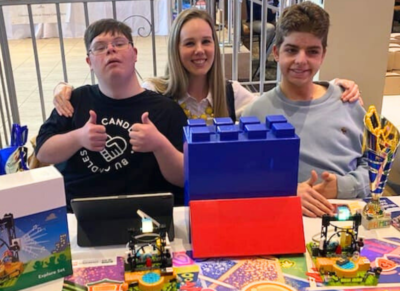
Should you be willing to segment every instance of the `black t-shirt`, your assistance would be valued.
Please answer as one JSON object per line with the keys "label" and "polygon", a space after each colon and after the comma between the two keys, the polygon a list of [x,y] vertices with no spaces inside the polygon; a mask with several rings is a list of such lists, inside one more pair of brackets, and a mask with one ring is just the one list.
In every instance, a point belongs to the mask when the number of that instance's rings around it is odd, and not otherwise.
{"label": "black t-shirt", "polygon": [[108,97],[101,93],[97,85],[92,86],[88,85],[73,90],[71,97],[71,103],[74,108],[73,118],[60,117],[54,109],[48,119],[42,126],[38,135],[36,152],[38,152],[47,139],[55,135],[65,133],[83,127],[89,119],[89,110],[94,110],[97,115],[97,123],[105,126],[108,137],[105,150],[98,152],[93,152],[84,148],[81,149],[65,162],[55,165],[64,177],[65,188],[68,207],[70,207],[70,200],[74,198],[130,194],[165,192],[173,192],[175,196],[175,205],[183,205],[183,190],[167,182],[162,175],[156,159],[153,153],[145,153],[133,152],[129,140],[129,130],[134,123],[141,123],[141,117],[144,112],[149,112],[149,118],[157,128],[179,151],[183,151],[183,128],[186,124],[187,119],[180,106],[173,101],[157,93],[146,90],[142,93],[126,99],[116,100]]}

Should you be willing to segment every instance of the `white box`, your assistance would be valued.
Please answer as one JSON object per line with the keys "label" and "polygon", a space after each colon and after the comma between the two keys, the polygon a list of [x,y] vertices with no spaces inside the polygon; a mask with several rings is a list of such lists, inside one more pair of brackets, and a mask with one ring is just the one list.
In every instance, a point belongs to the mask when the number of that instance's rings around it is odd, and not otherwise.
{"label": "white box", "polygon": [[15,291],[30,287],[67,276],[72,274],[71,255],[68,231],[66,202],[64,188],[63,177],[53,166],[0,176],[0,254],[5,256],[0,262],[0,290],[9,291]]}

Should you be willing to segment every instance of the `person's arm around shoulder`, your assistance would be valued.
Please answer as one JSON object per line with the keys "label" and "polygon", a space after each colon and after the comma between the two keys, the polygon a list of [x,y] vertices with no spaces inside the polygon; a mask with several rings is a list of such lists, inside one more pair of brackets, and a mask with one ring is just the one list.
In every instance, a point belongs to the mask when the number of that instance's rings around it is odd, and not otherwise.
{"label": "person's arm around shoulder", "polygon": [[[132,126],[129,135],[133,151],[142,152],[153,152],[160,168],[162,174],[167,181],[176,186],[183,187],[184,183],[183,164],[183,154],[177,150],[167,137],[162,134],[150,120],[148,112],[142,114],[142,123],[137,123]],[[184,138],[182,132],[180,139]]]}
{"label": "person's arm around shoulder", "polygon": [[56,86],[53,91],[53,103],[57,112],[60,116],[71,117],[72,117],[74,110],[73,106],[71,105],[70,100],[73,88],[74,87],[69,84],[64,82],[59,82]]}
{"label": "person's arm around shoulder", "polygon": [[351,80],[335,78],[330,82],[341,87],[343,90],[342,94],[341,99],[344,102],[349,102],[353,103],[354,102],[359,101],[361,105],[363,105],[363,101],[361,97],[361,91],[360,91],[358,86],[355,82]]}
{"label": "person's arm around shoulder", "polygon": [[37,155],[38,160],[44,163],[55,164],[63,162],[67,160],[75,154],[79,149],[84,148],[93,151],[100,151],[104,149],[107,137],[104,125],[95,124],[97,117],[95,112],[91,110],[89,113],[90,117],[86,124],[81,128],[77,129],[61,134],[56,134],[46,140],[38,150]]}
{"label": "person's arm around shoulder", "polygon": [[147,80],[148,81],[143,82],[141,85],[142,88],[152,91],[156,92],[155,86],[151,81]]}
{"label": "person's arm around shoulder", "polygon": [[257,98],[257,96],[253,93],[249,91],[245,88],[238,82],[236,81],[232,81],[232,86],[234,95],[235,105],[235,109],[236,117],[239,118],[241,117],[247,105],[248,105],[254,102]]}
{"label": "person's arm around shoulder", "polygon": [[246,105],[243,109],[242,114],[241,112],[241,116],[252,116],[254,115],[254,111],[253,109],[255,102],[250,102],[250,103]]}

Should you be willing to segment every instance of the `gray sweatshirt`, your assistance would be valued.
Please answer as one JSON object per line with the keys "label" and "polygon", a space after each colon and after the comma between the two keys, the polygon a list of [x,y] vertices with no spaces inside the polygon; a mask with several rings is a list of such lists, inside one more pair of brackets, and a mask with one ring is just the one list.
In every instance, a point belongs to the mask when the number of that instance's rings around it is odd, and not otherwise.
{"label": "gray sweatshirt", "polygon": [[256,116],[264,123],[266,115],[284,115],[295,128],[296,133],[300,138],[300,155],[298,181],[303,182],[310,178],[310,171],[315,169],[319,176],[325,171],[336,174],[338,186],[338,199],[362,198],[369,195],[369,181],[367,159],[362,153],[362,146],[364,126],[363,119],[366,112],[359,103],[343,103],[340,98],[342,93],[340,87],[326,82],[318,83],[328,88],[326,94],[319,98],[311,101],[293,101],[285,97],[279,86],[265,93],[253,103],[246,107],[243,116]]}

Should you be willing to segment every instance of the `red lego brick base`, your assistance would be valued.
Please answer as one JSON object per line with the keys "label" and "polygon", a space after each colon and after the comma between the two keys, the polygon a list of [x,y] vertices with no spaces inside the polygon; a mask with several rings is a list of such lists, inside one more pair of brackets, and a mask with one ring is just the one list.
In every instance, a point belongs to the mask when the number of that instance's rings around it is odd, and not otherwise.
{"label": "red lego brick base", "polygon": [[305,253],[305,245],[300,197],[269,197],[267,198],[229,199],[217,200],[199,200],[190,202],[191,236],[194,258],[245,256]]}

